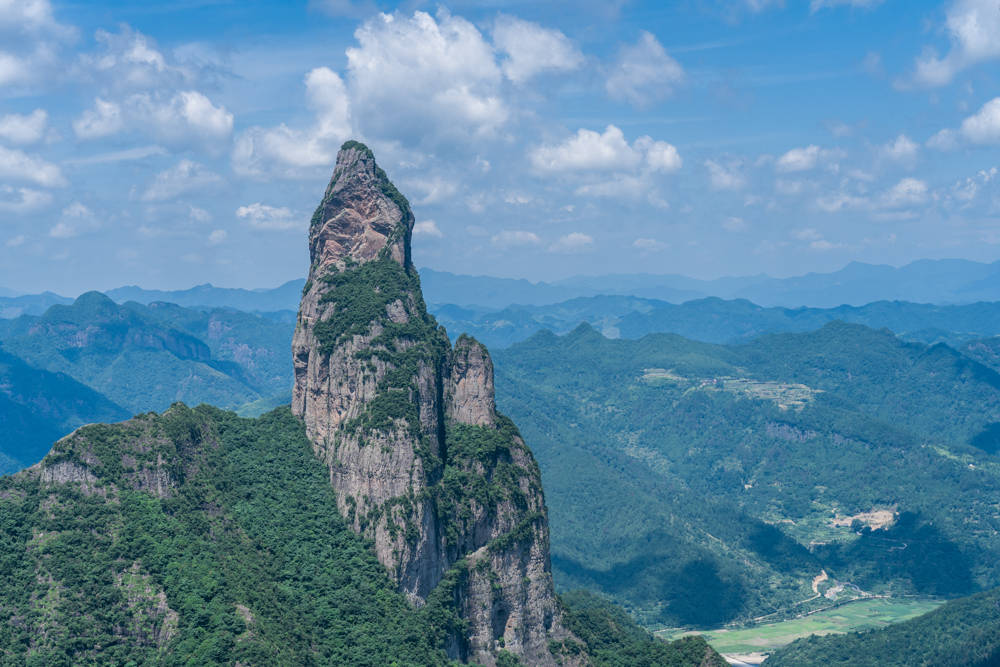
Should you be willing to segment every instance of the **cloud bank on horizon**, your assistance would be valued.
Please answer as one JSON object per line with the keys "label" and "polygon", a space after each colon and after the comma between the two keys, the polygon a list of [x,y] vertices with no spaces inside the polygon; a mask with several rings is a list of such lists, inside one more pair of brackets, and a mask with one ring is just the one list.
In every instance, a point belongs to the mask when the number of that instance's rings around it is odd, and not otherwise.
{"label": "cloud bank on horizon", "polygon": [[898,264],[924,257],[1000,258],[1000,0],[702,0],[688,3],[622,2],[493,3],[486,9],[464,0],[446,4],[324,0],[295,3],[183,3],[176,8],[111,0],[84,6],[39,0],[0,0],[0,287],[71,294],[125,284],[174,289],[205,281],[234,286],[268,286],[299,276],[306,269],[304,231],[343,140],[364,140],[414,205],[417,264],[457,272],[549,279],[578,273],[669,272],[706,277],[764,272],[780,275],[836,268],[851,260]]}

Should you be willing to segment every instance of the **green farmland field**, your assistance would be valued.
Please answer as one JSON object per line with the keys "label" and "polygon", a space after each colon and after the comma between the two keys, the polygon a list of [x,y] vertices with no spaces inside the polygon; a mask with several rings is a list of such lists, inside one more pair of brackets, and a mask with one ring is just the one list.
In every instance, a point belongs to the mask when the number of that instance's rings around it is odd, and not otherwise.
{"label": "green farmland field", "polygon": [[798,639],[813,634],[822,634],[842,633],[878,627],[909,619],[932,610],[944,602],[932,599],[867,599],[848,603],[833,609],[819,612],[804,617],[743,628],[680,632],[675,630],[664,630],[656,634],[670,639],[687,634],[702,634],[719,653],[730,654],[767,653]]}

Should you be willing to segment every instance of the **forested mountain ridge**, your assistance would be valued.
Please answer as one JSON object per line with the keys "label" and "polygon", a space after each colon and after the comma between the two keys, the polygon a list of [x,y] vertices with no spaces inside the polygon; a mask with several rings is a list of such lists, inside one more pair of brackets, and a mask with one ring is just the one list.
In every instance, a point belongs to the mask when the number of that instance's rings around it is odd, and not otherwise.
{"label": "forested mountain ridge", "polygon": [[[445,638],[461,624],[447,595],[431,596],[423,607],[415,608],[395,588],[371,546],[341,519],[326,468],[313,454],[302,423],[285,407],[258,419],[244,419],[208,406],[190,409],[178,403],[162,415],[146,414],[120,424],[87,426],[57,443],[43,462],[16,475],[0,477],[0,559],[5,577],[0,599],[0,665],[127,664],[344,664],[373,667],[447,665]],[[699,637],[669,644],[654,639],[613,610],[588,603],[570,606],[566,616],[581,637],[580,650],[594,654],[593,667],[628,665],[722,667],[725,663]],[[508,665],[518,664],[511,654],[502,654]]]}
{"label": "forested mountain ridge", "polygon": [[160,416],[144,415],[122,424],[88,426],[58,443],[42,463],[13,477],[0,478],[0,516],[4,524],[0,546],[5,571],[0,629],[0,655],[6,664],[70,665],[83,662],[161,664],[277,663],[402,664],[445,664],[428,622],[409,609],[402,595],[395,594],[369,548],[340,521],[324,469],[313,460],[301,425],[286,410],[254,422],[208,407],[191,410],[179,405]]}
{"label": "forested mountain ridge", "polygon": [[[649,623],[702,625],[766,614],[814,595],[809,582],[824,569],[832,580],[870,592],[958,595],[1000,582],[996,497],[1000,494],[1000,464],[990,438],[1000,417],[998,374],[946,347],[902,342],[889,332],[833,323],[813,333],[767,336],[747,345],[719,346],[658,333],[638,340],[608,340],[586,325],[561,338],[545,332],[497,354],[498,404],[517,420],[539,457],[553,515],[553,571],[560,586],[589,586],[612,595]],[[703,574],[694,579],[675,576],[684,570]]]}
{"label": "forested mountain ridge", "polygon": [[40,316],[25,316],[0,322],[0,339],[7,350],[39,368],[67,374],[135,413],[166,408],[175,401],[208,402],[231,408],[289,390],[291,365],[287,353],[291,325],[232,310],[195,311],[160,302],[145,306],[133,303],[118,305],[102,293],[92,292],[80,296],[72,305],[55,305]]}

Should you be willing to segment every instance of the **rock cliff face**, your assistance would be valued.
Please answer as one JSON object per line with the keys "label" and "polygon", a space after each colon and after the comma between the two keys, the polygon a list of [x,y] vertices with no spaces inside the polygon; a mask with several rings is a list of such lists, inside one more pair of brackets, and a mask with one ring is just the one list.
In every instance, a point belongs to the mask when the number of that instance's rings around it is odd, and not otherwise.
{"label": "rock cliff face", "polygon": [[484,346],[465,336],[452,348],[445,332],[427,312],[410,255],[410,239],[414,218],[407,202],[378,166],[370,149],[354,141],[342,146],[330,184],[312,220],[309,235],[311,266],[303,294],[293,346],[295,378],[292,410],[303,419],[315,452],[328,465],[330,481],[338,493],[338,508],[357,531],[373,539],[379,560],[414,604],[423,605],[432,594],[448,601],[462,621],[447,646],[451,657],[493,665],[501,648],[534,665],[557,664],[548,643],[568,638],[553,590],[548,551],[548,527],[538,467],[513,424],[495,410],[492,362]]}

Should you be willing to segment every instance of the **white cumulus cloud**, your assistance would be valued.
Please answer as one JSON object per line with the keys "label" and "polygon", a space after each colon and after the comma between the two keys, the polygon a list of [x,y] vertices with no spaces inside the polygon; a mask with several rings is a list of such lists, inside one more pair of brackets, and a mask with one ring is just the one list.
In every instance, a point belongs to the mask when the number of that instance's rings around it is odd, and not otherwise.
{"label": "white cumulus cloud", "polygon": [[40,141],[45,133],[48,117],[47,111],[41,109],[37,109],[29,114],[8,114],[0,117],[0,137],[16,144],[31,144]]}
{"label": "white cumulus cloud", "polygon": [[740,169],[740,162],[732,162],[725,164],[710,159],[705,161],[704,165],[709,170],[710,183],[713,189],[720,190],[737,190],[741,188],[746,184],[746,180]]}
{"label": "white cumulus cloud", "polygon": [[614,125],[608,125],[602,133],[582,128],[574,135],[559,144],[538,146],[529,152],[529,159],[536,170],[544,172],[597,171],[631,170],[641,166],[654,171],[675,171],[681,167],[682,161],[675,147],[667,142],[655,141],[647,136],[641,137],[631,144],[626,140],[622,131]]}
{"label": "white cumulus cloud", "polygon": [[791,173],[811,170],[823,165],[836,169],[836,160],[843,156],[843,151],[836,149],[823,149],[816,145],[811,145],[804,147],[794,148],[781,155],[774,164],[779,172]]}
{"label": "white cumulus cloud", "polygon": [[312,125],[304,128],[291,128],[283,123],[273,128],[252,127],[238,137],[233,152],[232,163],[237,173],[256,176],[272,173],[279,176],[294,177],[309,174],[312,168],[332,166],[340,145],[352,135],[351,106],[348,94],[342,78],[327,67],[320,67],[310,71],[305,78],[307,104],[316,116]]}
{"label": "white cumulus cloud", "polygon": [[84,111],[73,123],[74,132],[80,139],[96,139],[130,129],[153,134],[166,142],[205,141],[210,143],[225,140],[231,134],[233,126],[233,114],[221,106],[216,106],[203,94],[194,90],[183,90],[164,100],[159,93],[135,93],[119,103],[96,97],[93,108]]}
{"label": "white cumulus cloud", "polygon": [[885,208],[899,208],[917,205],[925,203],[928,198],[928,187],[925,181],[914,178],[904,178],[883,194],[880,204]]}
{"label": "white cumulus cloud", "polygon": [[549,252],[566,253],[574,253],[583,251],[590,248],[594,245],[594,239],[589,235],[579,232],[572,232],[561,237],[555,242],[549,246]]}
{"label": "white cumulus cloud", "polygon": [[198,73],[175,62],[169,62],[167,57],[157,47],[154,40],[122,23],[117,33],[99,29],[94,35],[99,47],[98,51],[81,55],[76,74],[78,78],[89,78],[98,80],[111,90],[121,93],[143,89],[164,91],[188,86],[196,82]]}
{"label": "white cumulus cloud", "polygon": [[916,159],[920,147],[912,140],[904,134],[900,134],[897,138],[880,147],[879,154],[885,159],[907,165],[912,164]]}
{"label": "white cumulus cloud", "polygon": [[918,85],[939,86],[950,83],[958,72],[970,66],[983,62],[1000,58],[1000,2],[996,0],[953,0],[948,8],[944,27],[951,43],[947,55],[941,56],[934,50],[929,48],[916,60],[912,81]]}
{"label": "white cumulus cloud", "polygon": [[517,84],[523,83],[545,71],[567,71],[577,69],[583,62],[583,56],[563,33],[558,30],[545,28],[537,24],[502,14],[496,21],[493,30],[493,42],[498,51],[507,55],[501,64],[502,71],[508,79]]}
{"label": "white cumulus cloud", "polygon": [[56,22],[49,0],[0,0],[0,86],[4,87],[3,93],[32,91],[43,88],[57,77],[57,68],[60,64],[60,51],[76,34],[75,28]]}
{"label": "white cumulus cloud", "polygon": [[634,148],[645,154],[645,162],[651,170],[663,172],[674,172],[682,167],[683,162],[675,146],[663,141],[655,141],[646,135],[634,141]]}
{"label": "white cumulus cloud", "polygon": [[184,137],[190,133],[207,139],[226,139],[233,129],[233,114],[221,106],[216,106],[202,93],[192,90],[186,90],[176,94],[165,104],[160,105],[150,98],[142,98],[142,104],[146,106],[149,116],[154,120],[161,134],[170,137]]}
{"label": "white cumulus cloud", "polygon": [[417,236],[423,236],[441,238],[443,234],[434,220],[425,220],[415,223],[413,230],[413,234]]}
{"label": "white cumulus cloud", "polygon": [[[1000,97],[996,97],[983,105],[977,113],[965,119],[961,125],[960,132],[967,141],[974,144],[1000,144]],[[1000,40],[1000,33],[997,34],[998,40]],[[997,10],[1000,12],[1000,5]]]}
{"label": "white cumulus cloud", "polygon": [[202,190],[218,185],[222,182],[222,178],[201,164],[188,159],[182,159],[177,165],[159,173],[141,196],[142,201],[152,202],[169,200],[190,192]]}
{"label": "white cumulus cloud", "polygon": [[638,107],[643,107],[670,94],[684,79],[684,71],[680,64],[669,55],[653,34],[643,31],[637,43],[623,48],[606,81],[606,89],[611,98],[624,100]]}
{"label": "white cumulus cloud", "polygon": [[22,187],[18,188],[4,185],[0,187],[0,211],[15,213],[22,213],[38,209],[51,203],[52,197],[49,193]]}
{"label": "white cumulus cloud", "polygon": [[303,226],[303,221],[287,207],[274,207],[257,202],[249,205],[239,207],[236,211],[237,218],[246,220],[253,228],[265,230],[290,230],[299,228]]}
{"label": "white cumulus cloud", "polygon": [[964,119],[958,129],[944,128],[927,140],[927,146],[940,150],[954,150],[963,145],[993,145],[1000,144],[1000,97],[996,97],[986,103],[974,114]]}
{"label": "white cumulus cloud", "polygon": [[347,49],[348,83],[357,117],[366,133],[388,139],[449,135],[463,137],[491,134],[507,122],[510,112],[501,97],[499,87],[503,77],[493,48],[473,24],[440,8],[435,17],[419,10],[409,17],[401,14],[381,14],[365,22],[354,32],[359,46]]}
{"label": "white cumulus cloud", "polygon": [[28,154],[18,149],[10,149],[0,146],[0,178],[16,181],[30,182],[43,187],[59,187],[67,185],[67,182],[58,166],[48,162],[39,157]]}
{"label": "white cumulus cloud", "polygon": [[79,202],[74,202],[62,210],[60,220],[49,230],[49,236],[53,238],[62,239],[72,238],[89,231],[93,231],[100,228],[100,224],[93,212],[85,205]]}
{"label": "white cumulus cloud", "polygon": [[97,97],[93,109],[85,110],[72,124],[75,134],[82,139],[95,139],[116,133],[124,127],[124,121],[121,108],[119,104]]}

